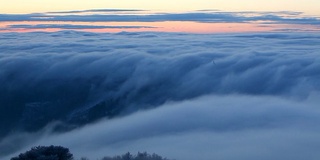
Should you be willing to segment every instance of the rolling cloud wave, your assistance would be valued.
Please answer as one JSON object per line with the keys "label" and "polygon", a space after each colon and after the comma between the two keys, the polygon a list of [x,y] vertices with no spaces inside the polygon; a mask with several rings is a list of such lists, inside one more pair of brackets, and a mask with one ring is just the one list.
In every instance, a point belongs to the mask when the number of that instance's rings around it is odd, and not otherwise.
{"label": "rolling cloud wave", "polygon": [[[0,100],[1,134],[3,138],[0,148],[6,148],[6,154],[13,152],[18,146],[8,147],[9,142],[16,140],[15,138],[4,138],[5,135],[27,131],[39,131],[49,124],[56,121],[62,122],[61,126],[55,126],[53,130],[66,130],[94,122],[102,118],[107,119],[80,129],[58,135],[41,135],[46,138],[35,140],[38,144],[60,143],[74,149],[79,154],[86,149],[79,147],[78,143],[86,144],[92,148],[103,148],[99,150],[87,151],[99,157],[108,150],[117,153],[148,148],[168,157],[191,159],[190,155],[179,157],[178,153],[193,149],[206,140],[200,135],[206,135],[211,138],[207,144],[212,145],[217,143],[222,145],[223,141],[214,137],[219,137],[225,140],[226,145],[222,153],[236,152],[231,139],[238,138],[237,133],[245,137],[238,141],[245,142],[249,148],[258,146],[258,153],[281,144],[268,142],[269,139],[283,140],[286,146],[299,143],[299,141],[319,138],[316,134],[320,128],[312,128],[313,123],[319,122],[316,104],[320,85],[320,66],[319,51],[320,35],[308,33],[271,33],[221,34],[202,35],[173,33],[137,33],[123,32],[115,34],[103,34],[82,32],[65,31],[50,33],[35,32],[31,33],[0,33]],[[280,155],[276,152],[271,152],[271,158],[278,156],[294,158],[286,155],[289,151],[302,150],[303,156],[308,154],[307,144],[300,147],[290,147]],[[165,148],[165,144],[160,142],[168,142],[177,138],[177,144],[170,149],[182,147],[176,154]],[[249,143],[253,135],[261,138],[257,144]],[[301,131],[303,133],[299,137],[289,133]],[[319,155],[311,150],[310,159]],[[219,156],[219,152],[214,152],[209,156]],[[189,142],[190,146],[185,148],[181,146]],[[34,144],[27,142],[19,147]],[[93,136],[88,140],[84,140],[87,135]],[[268,143],[265,149],[260,143]],[[248,159],[258,158],[252,154]],[[209,153],[209,149],[204,149],[203,153]],[[309,144],[317,145],[316,141]],[[103,138],[105,142],[98,143]],[[28,138],[34,136],[27,134]],[[135,142],[138,138],[141,142]],[[74,137],[69,135],[79,135]]]}
{"label": "rolling cloud wave", "polygon": [[304,158],[315,160],[320,156],[315,146],[320,146],[319,134],[320,129],[317,125],[320,121],[319,117],[320,111],[317,104],[319,103],[319,94],[308,97],[308,99],[301,101],[291,100],[267,96],[247,96],[239,95],[217,96],[205,96],[200,98],[174,103],[169,103],[161,106],[156,109],[136,113],[132,115],[111,120],[103,120],[97,123],[83,127],[64,134],[51,134],[47,131],[43,133],[33,134],[27,134],[11,137],[6,141],[2,145],[17,140],[28,140],[32,142],[25,142],[26,147],[13,154],[13,156],[35,145],[62,145],[71,148],[71,151],[78,157],[85,156],[94,159],[109,155],[120,154],[127,151],[133,152],[144,151],[160,153],[165,156],[180,159],[191,160],[198,159],[205,160],[213,158],[226,160],[239,159],[289,159],[298,160]]}

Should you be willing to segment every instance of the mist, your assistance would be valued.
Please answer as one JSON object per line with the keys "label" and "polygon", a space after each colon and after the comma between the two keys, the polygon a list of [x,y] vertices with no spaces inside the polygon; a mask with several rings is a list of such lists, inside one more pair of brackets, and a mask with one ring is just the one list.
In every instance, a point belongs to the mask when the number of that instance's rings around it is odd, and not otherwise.
{"label": "mist", "polygon": [[[314,160],[318,158],[320,154],[317,150],[320,145],[320,127],[317,127],[320,120],[319,116],[320,110],[318,106],[319,102],[319,94],[315,94],[306,100],[298,101],[267,96],[245,96],[239,95],[217,96],[207,96],[175,103],[171,102],[163,105],[155,109],[138,112],[126,117],[109,120],[102,120],[94,124],[88,125],[64,134],[54,134],[44,133],[34,141],[27,143],[26,147],[14,154],[17,154],[35,145],[62,145],[70,148],[77,158],[84,157],[89,157],[92,159],[101,158],[107,155],[121,154],[128,151],[132,152],[145,151],[158,153],[167,157],[176,159],[191,160],[197,159],[201,160],[216,159],[228,160],[235,159],[291,159],[296,160],[304,158]],[[29,135],[24,138],[32,137],[32,135]]]}
{"label": "mist", "polygon": [[94,159],[110,155],[141,151],[153,152],[171,158],[184,160],[205,159],[316,159],[320,157],[316,150],[319,146],[319,113],[320,65],[319,53],[320,35],[316,33],[266,33],[210,34],[165,33],[149,32],[91,33],[87,32],[61,31],[62,32],[0,33],[0,127],[0,145],[1,155],[9,158],[36,145],[62,145],[70,148],[76,157],[85,156]]}

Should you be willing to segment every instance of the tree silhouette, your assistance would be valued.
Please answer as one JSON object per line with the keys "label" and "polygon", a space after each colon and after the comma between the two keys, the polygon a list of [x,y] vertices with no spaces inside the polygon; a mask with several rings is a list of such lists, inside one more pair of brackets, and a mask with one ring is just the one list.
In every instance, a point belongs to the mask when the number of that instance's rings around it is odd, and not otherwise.
{"label": "tree silhouette", "polygon": [[52,146],[39,146],[31,148],[32,149],[24,153],[21,153],[19,156],[11,158],[11,160],[73,160],[73,155],[70,153],[68,148],[65,148],[61,146],[56,146],[50,145]]}
{"label": "tree silhouette", "polygon": [[[56,146],[50,145],[52,146],[42,146],[32,147],[31,150],[27,151],[24,153],[19,154],[19,156],[11,158],[11,160],[73,160],[73,155],[70,153],[68,148],[65,148],[61,146]],[[149,154],[146,152],[139,152],[135,155],[133,155],[129,152],[126,153],[122,155],[118,155],[113,157],[109,157],[107,156],[101,159],[102,160],[170,160],[154,153],[153,154]],[[83,157],[79,159],[82,160],[90,160],[87,158]]]}
{"label": "tree silhouette", "polygon": [[101,159],[104,160],[168,160],[167,158],[163,158],[163,157],[158,155],[154,153],[151,155],[146,152],[138,152],[137,155],[133,155],[129,152],[127,152],[127,153],[120,156],[109,157],[105,157]]}

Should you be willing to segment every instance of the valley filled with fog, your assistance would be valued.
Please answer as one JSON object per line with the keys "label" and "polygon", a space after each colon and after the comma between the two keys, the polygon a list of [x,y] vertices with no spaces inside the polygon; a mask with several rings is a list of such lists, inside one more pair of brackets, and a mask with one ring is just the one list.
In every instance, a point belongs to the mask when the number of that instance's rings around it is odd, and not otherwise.
{"label": "valley filled with fog", "polygon": [[146,151],[179,160],[205,160],[212,159],[231,160],[238,159],[255,160],[285,159],[298,160],[304,159],[316,160],[320,155],[317,150],[320,146],[320,106],[320,33],[288,33],[284,32],[258,33],[195,34],[183,33],[141,32],[99,33],[68,31],[59,32],[0,33],[0,157],[9,158],[37,145],[60,145],[70,148],[76,158],[85,156],[92,159],[129,152]]}

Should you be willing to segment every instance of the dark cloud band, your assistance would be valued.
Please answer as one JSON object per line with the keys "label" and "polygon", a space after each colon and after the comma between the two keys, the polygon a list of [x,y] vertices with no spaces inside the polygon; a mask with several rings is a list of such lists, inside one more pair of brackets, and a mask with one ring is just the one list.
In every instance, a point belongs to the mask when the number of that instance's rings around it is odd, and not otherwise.
{"label": "dark cloud band", "polygon": [[[97,14],[81,15],[73,14],[71,13],[91,12],[91,10],[84,11],[78,11],[62,12],[66,15],[58,15],[51,13],[24,14],[0,14],[0,21],[50,21],[79,22],[145,22],[150,22],[173,21],[191,21],[207,23],[241,23],[258,22],[262,21],[275,24],[302,24],[319,25],[320,23],[319,17],[312,17],[304,16],[299,12],[291,12],[287,11],[277,12],[233,12],[201,11],[190,13],[164,13],[156,14],[158,13],[150,14],[130,14],[130,12],[127,14]],[[104,12],[109,10],[92,10],[92,12],[100,11]]]}
{"label": "dark cloud band", "polygon": [[61,29],[132,29],[149,28],[154,28],[156,27],[144,26],[111,26],[93,25],[73,25],[65,24],[67,25],[55,24],[39,24],[37,25],[9,25],[8,29],[46,29],[50,28]]}
{"label": "dark cloud band", "polygon": [[45,12],[48,14],[65,14],[82,13],[98,13],[96,12],[101,13],[110,13],[115,12],[113,13],[122,12],[126,12],[130,13],[146,11],[146,10],[129,9],[91,9],[89,10],[83,10],[67,11],[62,11],[58,12],[60,11],[54,12]]}

